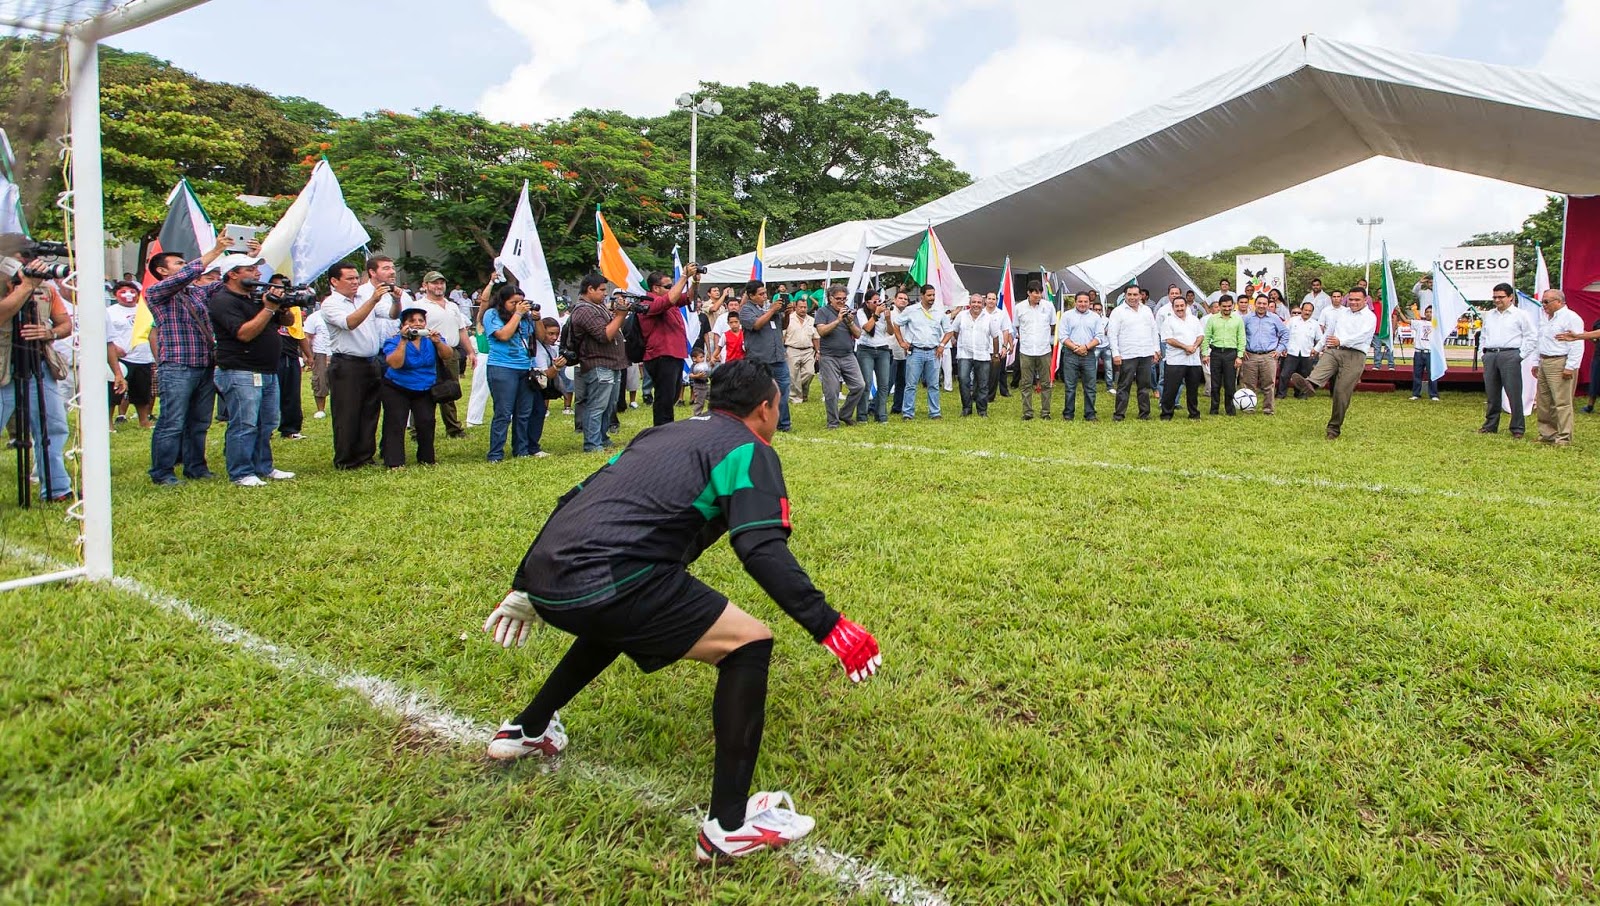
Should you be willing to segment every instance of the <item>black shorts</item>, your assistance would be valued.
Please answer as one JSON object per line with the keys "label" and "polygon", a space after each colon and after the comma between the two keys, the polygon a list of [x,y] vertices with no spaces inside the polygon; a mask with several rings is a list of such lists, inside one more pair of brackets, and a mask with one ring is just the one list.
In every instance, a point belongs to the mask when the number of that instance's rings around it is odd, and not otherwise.
{"label": "black shorts", "polygon": [[644,673],[654,672],[681,659],[721,616],[729,603],[728,598],[692,576],[682,567],[657,566],[654,573],[622,595],[600,603],[578,607],[551,607],[535,602],[535,609],[547,624],[570,634],[609,645],[629,656]]}
{"label": "black shorts", "polygon": [[148,363],[142,364],[122,362],[127,384],[127,395],[129,402],[136,406],[147,406],[153,402],[152,381],[154,365]]}

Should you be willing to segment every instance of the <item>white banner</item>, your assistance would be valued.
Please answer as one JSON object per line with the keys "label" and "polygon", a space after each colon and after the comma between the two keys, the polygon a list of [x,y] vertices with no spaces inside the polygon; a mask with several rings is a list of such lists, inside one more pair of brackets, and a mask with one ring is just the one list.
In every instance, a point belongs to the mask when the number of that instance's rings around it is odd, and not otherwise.
{"label": "white banner", "polygon": [[1275,288],[1286,295],[1285,268],[1285,256],[1281,253],[1274,254],[1242,255],[1236,257],[1236,277],[1235,286],[1240,299],[1252,298],[1256,293],[1264,294]]}
{"label": "white banner", "polygon": [[1514,247],[1510,245],[1462,247],[1441,249],[1437,258],[1440,269],[1450,276],[1467,300],[1477,302],[1491,301],[1493,287],[1500,283],[1513,283],[1514,271]]}

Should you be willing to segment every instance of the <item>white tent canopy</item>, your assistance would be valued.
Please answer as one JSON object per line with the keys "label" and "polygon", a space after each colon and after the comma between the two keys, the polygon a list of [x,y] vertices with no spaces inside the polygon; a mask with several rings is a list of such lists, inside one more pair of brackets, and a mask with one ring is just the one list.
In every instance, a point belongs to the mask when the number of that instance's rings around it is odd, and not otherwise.
{"label": "white tent canopy", "polygon": [[[769,282],[823,279],[828,272],[847,278],[859,250],[863,236],[873,232],[886,221],[876,220],[848,221],[769,246],[764,253],[764,279]],[[742,282],[749,279],[754,256],[751,252],[708,265],[707,283]],[[912,265],[909,258],[873,254],[870,269],[878,272],[907,270]]]}
{"label": "white tent canopy", "polygon": [[871,244],[886,254],[910,254],[931,222],[951,254],[963,262],[1084,261],[1379,155],[1569,194],[1600,194],[1600,168],[1594,161],[1600,142],[1600,84],[1564,79],[1521,69],[1363,46],[1313,35],[1028,162],[907,212],[876,227]]}
{"label": "white tent canopy", "polygon": [[1118,295],[1131,284],[1135,283],[1148,292],[1153,301],[1166,297],[1170,285],[1177,284],[1181,291],[1193,290],[1202,301],[1208,294],[1164,251],[1153,255],[1115,280],[1105,284],[1102,294],[1109,304],[1114,294]]}

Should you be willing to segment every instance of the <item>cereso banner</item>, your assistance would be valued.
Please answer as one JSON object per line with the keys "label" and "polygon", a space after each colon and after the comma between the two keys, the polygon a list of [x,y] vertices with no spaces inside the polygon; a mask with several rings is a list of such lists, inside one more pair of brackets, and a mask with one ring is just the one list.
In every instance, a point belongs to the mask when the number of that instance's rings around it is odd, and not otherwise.
{"label": "cereso banner", "polygon": [[1510,245],[1462,247],[1441,249],[1437,260],[1441,270],[1447,274],[1469,301],[1489,301],[1492,297],[1492,288],[1499,283],[1512,283],[1514,274],[1514,247]]}
{"label": "cereso banner", "polygon": [[1236,257],[1236,290],[1241,298],[1251,298],[1256,292],[1263,293],[1275,288],[1285,293],[1285,256],[1279,252],[1275,254],[1241,255]]}

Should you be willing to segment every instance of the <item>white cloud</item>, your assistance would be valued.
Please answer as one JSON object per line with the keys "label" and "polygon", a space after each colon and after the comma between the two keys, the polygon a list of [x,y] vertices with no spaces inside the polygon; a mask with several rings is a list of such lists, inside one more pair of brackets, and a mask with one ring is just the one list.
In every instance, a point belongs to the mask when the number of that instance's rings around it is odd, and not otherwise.
{"label": "white cloud", "polygon": [[487,89],[479,105],[482,112],[494,118],[523,122],[568,114],[582,107],[614,109],[637,115],[657,115],[671,109],[674,98],[701,81],[799,83],[829,92],[866,90],[872,87],[863,73],[883,34],[893,32],[897,48],[912,49],[928,40],[926,26],[955,5],[946,1],[929,6],[912,0],[820,0],[791,4],[748,3],[743,0],[689,0],[655,8],[639,0],[490,0],[491,11],[530,44],[530,61],[517,67],[505,82]]}
{"label": "white cloud", "polygon": [[1596,42],[1600,37],[1600,4],[1592,0],[1565,0],[1539,65],[1540,69],[1572,77],[1594,80],[1596,76],[1591,56]]}

